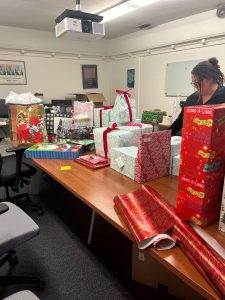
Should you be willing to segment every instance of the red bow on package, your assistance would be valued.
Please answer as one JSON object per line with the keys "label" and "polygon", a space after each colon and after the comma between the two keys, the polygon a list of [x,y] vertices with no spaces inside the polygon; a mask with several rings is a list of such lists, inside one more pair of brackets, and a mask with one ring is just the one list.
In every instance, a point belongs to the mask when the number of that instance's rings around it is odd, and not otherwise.
{"label": "red bow on package", "polygon": [[128,107],[130,122],[134,121],[133,120],[132,116],[132,112],[130,104],[129,97],[131,97],[131,94],[129,93],[130,89],[126,91],[118,90],[116,90],[116,93],[124,96],[126,102]]}
{"label": "red bow on package", "polygon": [[105,106],[101,107],[104,108],[100,110],[100,129],[102,126],[102,111],[104,110],[108,110],[113,108],[115,106],[113,105],[109,106]]}
{"label": "red bow on package", "polygon": [[103,143],[105,158],[107,158],[108,148],[107,137],[108,133],[115,130],[119,130],[119,128],[118,128],[116,123],[113,123],[111,128],[109,128],[109,127],[104,130],[103,133]]}

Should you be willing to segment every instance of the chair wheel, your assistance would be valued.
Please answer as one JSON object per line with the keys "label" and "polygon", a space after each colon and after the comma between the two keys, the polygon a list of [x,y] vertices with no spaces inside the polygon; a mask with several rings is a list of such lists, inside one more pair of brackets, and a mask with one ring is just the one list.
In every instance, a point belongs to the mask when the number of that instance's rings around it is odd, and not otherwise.
{"label": "chair wheel", "polygon": [[18,263],[18,259],[17,256],[13,255],[11,255],[11,256],[8,260],[9,264],[12,266],[16,265]]}
{"label": "chair wheel", "polygon": [[37,212],[38,216],[42,216],[44,214],[44,210],[42,209],[41,209]]}
{"label": "chair wheel", "polygon": [[36,287],[36,290],[39,291],[43,291],[45,287],[45,281],[39,281]]}

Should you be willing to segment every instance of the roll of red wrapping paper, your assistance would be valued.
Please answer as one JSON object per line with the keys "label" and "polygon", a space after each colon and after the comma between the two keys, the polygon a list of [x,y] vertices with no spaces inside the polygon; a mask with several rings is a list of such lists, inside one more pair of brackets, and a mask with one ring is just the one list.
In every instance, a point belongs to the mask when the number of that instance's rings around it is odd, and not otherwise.
{"label": "roll of red wrapping paper", "polygon": [[138,243],[143,239],[148,237],[149,238],[166,231],[170,234],[177,244],[199,271],[219,294],[221,299],[225,299],[225,260],[215,251],[185,222],[177,216],[174,208],[169,204],[154,190],[149,186],[143,186],[135,192],[125,195],[120,195],[114,198],[115,205],[123,219],[124,219],[136,241]]}
{"label": "roll of red wrapping paper", "polygon": [[224,259],[202,239],[187,223],[180,221],[182,222],[176,222],[171,229],[170,233],[171,237],[175,240],[185,254],[191,261],[199,271],[207,280],[212,287],[220,293],[222,299],[225,299],[225,263]]}

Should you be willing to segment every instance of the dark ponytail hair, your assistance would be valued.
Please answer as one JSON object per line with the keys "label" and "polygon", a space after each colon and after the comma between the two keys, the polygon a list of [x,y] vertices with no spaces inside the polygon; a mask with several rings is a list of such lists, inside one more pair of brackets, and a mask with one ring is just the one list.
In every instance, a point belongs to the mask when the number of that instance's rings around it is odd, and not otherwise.
{"label": "dark ponytail hair", "polygon": [[212,80],[219,85],[223,85],[224,81],[224,75],[220,70],[220,66],[219,66],[217,58],[213,57],[205,61],[203,61],[197,64],[193,69],[191,73],[196,77],[200,84],[204,79],[210,79]]}

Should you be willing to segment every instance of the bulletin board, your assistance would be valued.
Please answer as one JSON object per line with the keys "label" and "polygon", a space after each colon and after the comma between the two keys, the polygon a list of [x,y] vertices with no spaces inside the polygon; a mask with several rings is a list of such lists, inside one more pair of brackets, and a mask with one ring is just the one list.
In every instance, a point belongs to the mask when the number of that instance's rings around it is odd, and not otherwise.
{"label": "bulletin board", "polygon": [[169,63],[166,66],[166,70],[165,91],[165,95],[169,97],[182,96],[188,96],[194,92],[194,87],[190,84],[191,80],[191,72],[194,67],[201,61],[203,61],[203,59],[201,60],[185,61],[181,62]]}

